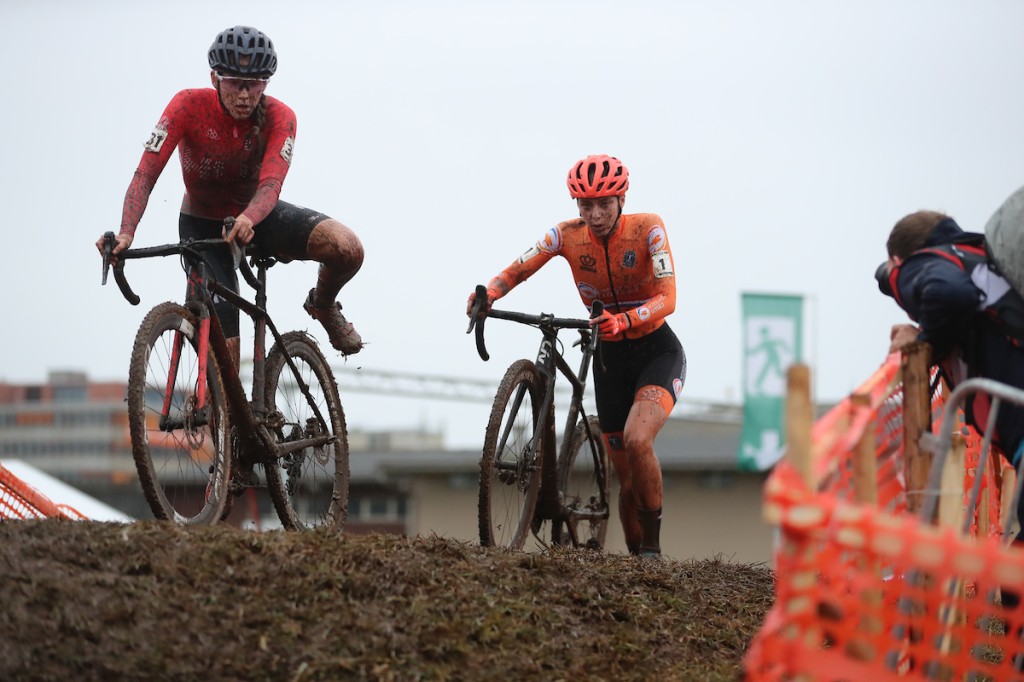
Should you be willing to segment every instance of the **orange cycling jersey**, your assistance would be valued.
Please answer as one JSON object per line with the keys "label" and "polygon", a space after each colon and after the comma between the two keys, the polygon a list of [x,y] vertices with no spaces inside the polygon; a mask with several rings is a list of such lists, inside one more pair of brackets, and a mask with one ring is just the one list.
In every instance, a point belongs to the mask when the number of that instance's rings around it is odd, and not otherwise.
{"label": "orange cycling jersey", "polygon": [[665,318],[674,311],[676,294],[673,260],[663,222],[657,214],[621,214],[617,227],[605,238],[596,237],[581,218],[565,221],[552,228],[531,248],[491,280],[489,287],[497,290],[503,295],[535,273],[556,255],[564,257],[570,265],[581,299],[588,309],[594,300],[601,300],[610,312],[625,314],[625,331],[608,340],[612,341],[645,336],[662,326]]}

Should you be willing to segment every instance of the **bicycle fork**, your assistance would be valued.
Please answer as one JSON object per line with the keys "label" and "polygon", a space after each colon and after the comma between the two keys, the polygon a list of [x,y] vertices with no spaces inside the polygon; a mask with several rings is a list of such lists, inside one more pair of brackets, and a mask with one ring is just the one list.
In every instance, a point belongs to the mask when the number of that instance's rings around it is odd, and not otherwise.
{"label": "bicycle fork", "polygon": [[563,440],[560,450],[560,457],[568,457],[570,448],[574,445],[575,428],[578,420],[582,423],[586,441],[587,450],[594,459],[593,463],[598,491],[598,504],[595,511],[592,499],[580,507],[567,508],[562,488],[557,489],[558,503],[558,517],[555,522],[565,522],[572,545],[577,547],[580,543],[577,528],[580,521],[598,521],[608,518],[607,481],[608,474],[596,439],[602,437],[591,429],[590,419],[583,408],[583,391],[586,384],[590,363],[596,351],[598,339],[595,331],[593,336],[583,338],[583,355],[578,373],[574,376],[561,354],[556,357],[557,368],[570,383],[573,391],[573,397],[568,412]]}
{"label": "bicycle fork", "polygon": [[198,345],[198,365],[195,392],[189,400],[195,404],[189,405],[181,420],[172,420],[170,415],[180,361],[186,338],[184,330],[175,331],[170,365],[167,375],[167,382],[164,392],[160,416],[160,430],[167,432],[184,428],[206,425],[205,413],[207,406],[207,377],[209,346],[210,318],[208,313],[204,308],[200,317]]}

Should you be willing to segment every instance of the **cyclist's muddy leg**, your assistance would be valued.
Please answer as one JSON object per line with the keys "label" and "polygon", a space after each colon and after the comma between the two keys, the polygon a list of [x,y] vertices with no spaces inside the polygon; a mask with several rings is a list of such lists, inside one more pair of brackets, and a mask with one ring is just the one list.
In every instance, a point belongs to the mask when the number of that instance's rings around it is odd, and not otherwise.
{"label": "cyclist's muddy leg", "polygon": [[626,422],[623,440],[632,473],[639,524],[642,530],[642,550],[660,552],[660,525],[663,500],[663,481],[661,469],[653,448],[655,438],[664,424],[673,403],[667,391],[661,387],[647,386],[638,391]]}
{"label": "cyclist's muddy leg", "polygon": [[333,219],[326,219],[314,226],[307,243],[307,254],[309,259],[318,261],[320,266],[312,304],[316,307],[326,307],[333,304],[340,290],[359,270],[363,262],[364,252],[361,242],[355,233],[348,227]]}
{"label": "cyclist's muddy leg", "polygon": [[619,492],[618,509],[628,551],[632,554],[638,554],[642,539],[642,531],[640,526],[635,495],[633,487],[633,475],[626,452],[623,446],[622,433],[603,434],[608,453],[619,482]]}

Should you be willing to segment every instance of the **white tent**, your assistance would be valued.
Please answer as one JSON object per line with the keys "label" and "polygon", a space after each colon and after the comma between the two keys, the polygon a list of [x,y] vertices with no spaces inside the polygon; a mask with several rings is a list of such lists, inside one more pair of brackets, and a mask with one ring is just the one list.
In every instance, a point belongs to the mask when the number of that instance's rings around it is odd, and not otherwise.
{"label": "white tent", "polygon": [[134,519],[120,511],[92,497],[21,460],[9,459],[0,460],[0,464],[15,476],[58,505],[70,507],[90,520],[101,521],[130,522]]}

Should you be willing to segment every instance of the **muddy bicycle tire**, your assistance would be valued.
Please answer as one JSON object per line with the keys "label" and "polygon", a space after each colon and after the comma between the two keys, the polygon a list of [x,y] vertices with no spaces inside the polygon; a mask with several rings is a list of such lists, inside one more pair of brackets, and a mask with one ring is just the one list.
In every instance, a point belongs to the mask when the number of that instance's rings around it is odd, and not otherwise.
{"label": "muddy bicycle tire", "polygon": [[286,529],[297,530],[325,526],[341,530],[346,519],[349,493],[349,453],[346,421],[333,372],[315,341],[307,333],[295,331],[283,334],[281,344],[275,344],[268,355],[266,367],[266,401],[268,421],[276,410],[283,419],[283,425],[270,430],[279,443],[315,435],[322,433],[309,402],[300,390],[286,359],[294,361],[320,413],[328,423],[336,442],[318,449],[307,448],[267,464],[265,468],[268,490],[282,524]]}
{"label": "muddy bicycle tire", "polygon": [[[540,416],[544,384],[534,363],[525,359],[514,362],[506,372],[495,395],[486,431],[480,466],[478,521],[481,545],[514,549],[522,549],[531,527],[541,486],[542,463],[545,449],[542,443],[535,447],[529,446]],[[546,427],[541,436],[547,438]],[[544,419],[550,419],[550,413]]]}
{"label": "muddy bicycle tire", "polygon": [[[212,525],[222,519],[230,499],[229,482],[231,474],[230,430],[227,403],[217,360],[212,351],[208,350],[206,384],[208,407],[204,412],[196,409],[199,328],[197,316],[184,307],[171,301],[153,307],[143,320],[137,333],[131,357],[127,394],[128,417],[133,456],[144,496],[156,518],[170,520],[181,525]],[[169,421],[160,427],[162,407],[172,367],[176,377],[170,394]],[[175,353],[175,338],[180,332],[182,340],[179,352]]]}
{"label": "muddy bicycle tire", "polygon": [[[560,546],[576,546],[601,550],[605,544],[609,515],[609,491],[610,461],[597,417],[590,417],[588,423],[594,438],[592,443],[587,436],[586,426],[581,419],[574,430],[569,448],[558,458],[558,487],[563,513],[568,513],[568,520],[552,523],[552,544]],[[575,545],[572,540],[575,533]]]}

